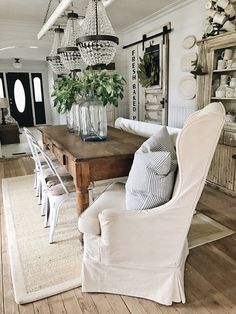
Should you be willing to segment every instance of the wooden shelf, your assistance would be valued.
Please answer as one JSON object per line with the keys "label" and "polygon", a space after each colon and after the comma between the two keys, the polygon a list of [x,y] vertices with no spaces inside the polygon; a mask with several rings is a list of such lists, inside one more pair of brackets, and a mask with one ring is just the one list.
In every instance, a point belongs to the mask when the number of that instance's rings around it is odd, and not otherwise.
{"label": "wooden shelf", "polygon": [[232,68],[228,69],[217,69],[212,72],[214,73],[229,72],[236,71],[236,68]]}
{"label": "wooden shelf", "polygon": [[225,98],[227,97],[222,98],[216,97],[211,97],[211,99],[215,100],[219,99],[224,100],[235,100],[236,102],[236,97],[230,98]]}

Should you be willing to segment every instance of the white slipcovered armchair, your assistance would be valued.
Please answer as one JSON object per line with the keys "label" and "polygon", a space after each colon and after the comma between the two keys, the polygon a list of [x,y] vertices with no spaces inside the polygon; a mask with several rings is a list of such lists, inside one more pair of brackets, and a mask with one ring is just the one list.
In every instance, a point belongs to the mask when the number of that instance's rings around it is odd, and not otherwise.
{"label": "white slipcovered armchair", "polygon": [[178,163],[178,172],[174,190],[171,200],[165,204],[154,209],[141,211],[131,210],[126,210],[125,203],[125,188],[123,184],[117,183],[110,186],[79,218],[79,230],[84,233],[84,252],[82,276],[82,292],[104,292],[122,294],[150,299],[169,306],[174,302],[185,302],[184,281],[184,271],[185,263],[188,252],[187,234],[189,229],[194,211],[203,189],[210,164],[224,123],[225,110],[221,103],[213,103],[190,116],[178,136],[176,142],[176,148]]}

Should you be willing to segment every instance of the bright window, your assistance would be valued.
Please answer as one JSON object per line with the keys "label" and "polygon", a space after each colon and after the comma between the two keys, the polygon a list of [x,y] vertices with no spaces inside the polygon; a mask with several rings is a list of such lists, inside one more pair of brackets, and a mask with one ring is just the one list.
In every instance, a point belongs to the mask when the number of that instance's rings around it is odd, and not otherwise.
{"label": "bright window", "polygon": [[0,78],[0,98],[4,98],[4,94],[3,85],[2,78]]}
{"label": "bright window", "polygon": [[21,81],[18,78],[15,82],[14,87],[14,95],[15,103],[17,108],[20,113],[24,112],[26,103],[25,91]]}
{"label": "bright window", "polygon": [[33,80],[34,91],[35,101],[36,102],[42,102],[42,96],[41,81],[39,77],[35,77]]}

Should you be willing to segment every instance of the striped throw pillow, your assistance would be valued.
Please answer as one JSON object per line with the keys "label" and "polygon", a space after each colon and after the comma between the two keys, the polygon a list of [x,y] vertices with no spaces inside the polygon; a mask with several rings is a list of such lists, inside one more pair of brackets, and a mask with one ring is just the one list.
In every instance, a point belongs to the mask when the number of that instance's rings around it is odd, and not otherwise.
{"label": "striped throw pillow", "polygon": [[159,131],[142,144],[142,146],[136,151],[133,162],[126,185],[126,209],[135,209],[139,210],[148,209],[159,206],[167,202],[171,197],[175,180],[175,173],[177,166],[177,159],[174,146],[172,143],[170,136],[165,126],[163,126]]}

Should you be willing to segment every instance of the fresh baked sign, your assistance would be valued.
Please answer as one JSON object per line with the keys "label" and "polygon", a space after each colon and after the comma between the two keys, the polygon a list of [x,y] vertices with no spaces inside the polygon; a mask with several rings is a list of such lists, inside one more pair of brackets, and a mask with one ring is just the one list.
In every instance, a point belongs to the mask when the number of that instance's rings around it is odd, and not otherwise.
{"label": "fresh baked sign", "polygon": [[130,119],[134,120],[138,120],[138,110],[139,96],[138,87],[139,89],[138,82],[137,68],[138,62],[138,51],[137,47],[135,47],[130,50],[129,75],[129,85],[130,95]]}

